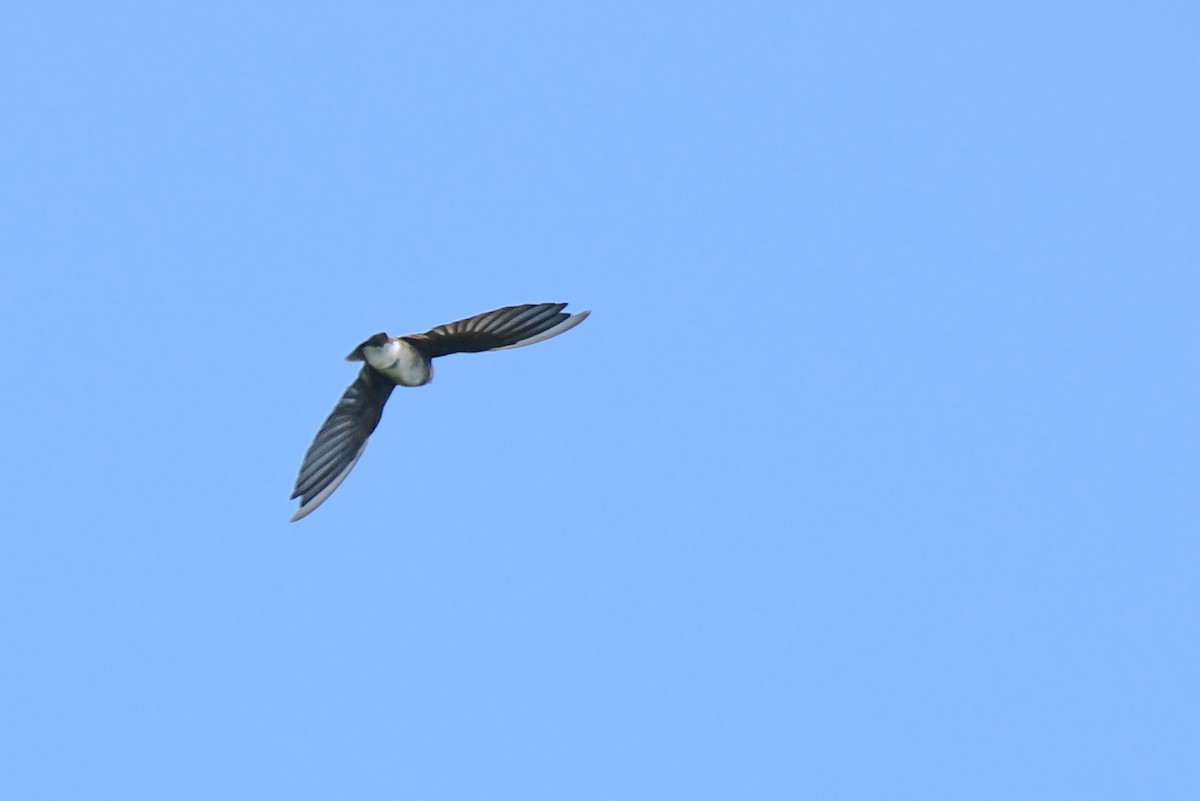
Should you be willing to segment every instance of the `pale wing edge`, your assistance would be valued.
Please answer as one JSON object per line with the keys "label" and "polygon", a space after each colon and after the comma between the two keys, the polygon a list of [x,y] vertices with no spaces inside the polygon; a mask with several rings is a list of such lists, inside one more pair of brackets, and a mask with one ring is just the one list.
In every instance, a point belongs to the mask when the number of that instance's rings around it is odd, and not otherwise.
{"label": "pale wing edge", "polygon": [[288,522],[294,522],[303,518],[312,512],[331,496],[353,469],[361,457],[367,446],[369,440],[364,442],[344,469],[338,474],[323,488],[309,500],[301,505]]}
{"label": "pale wing edge", "polygon": [[590,315],[590,310],[584,310],[570,316],[561,322],[544,331],[512,344],[492,349],[494,351],[513,349],[538,343],[562,334],[579,324]]}

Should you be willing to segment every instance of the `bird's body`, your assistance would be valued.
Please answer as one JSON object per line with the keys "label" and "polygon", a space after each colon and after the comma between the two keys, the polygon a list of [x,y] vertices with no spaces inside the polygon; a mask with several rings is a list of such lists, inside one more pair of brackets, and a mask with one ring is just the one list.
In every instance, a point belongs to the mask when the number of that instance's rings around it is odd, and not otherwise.
{"label": "bird's body", "polygon": [[415,346],[402,337],[395,337],[378,346],[368,345],[363,347],[363,356],[368,364],[399,385],[406,387],[415,387],[422,386],[430,382],[433,374],[432,359],[423,355]]}
{"label": "bird's body", "polygon": [[454,353],[511,349],[543,341],[573,328],[588,316],[588,311],[567,315],[561,302],[506,307],[431,329],[425,333],[393,337],[383,333],[374,334],[348,355],[347,360],[365,362],[357,378],[346,391],[319,431],[304,457],[292,496],[300,499],[301,505],[291,519],[298,520],[310,513],[328,498],[352,470],[365,449],[368,439],[378,425],[385,404],[396,386],[419,387],[429,383],[433,377],[432,359]]}

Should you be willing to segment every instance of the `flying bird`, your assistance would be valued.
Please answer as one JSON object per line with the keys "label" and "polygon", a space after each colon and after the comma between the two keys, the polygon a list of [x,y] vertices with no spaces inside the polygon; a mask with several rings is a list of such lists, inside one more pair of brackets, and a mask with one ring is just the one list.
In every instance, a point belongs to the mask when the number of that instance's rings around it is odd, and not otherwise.
{"label": "flying bird", "polygon": [[300,498],[300,505],[290,521],[302,519],[321,505],[342,483],[363,454],[369,438],[379,424],[384,406],[395,386],[416,387],[430,383],[433,376],[432,359],[450,354],[512,349],[540,342],[566,332],[583,321],[591,312],[565,313],[566,303],[542,303],[506,307],[436,327],[424,333],[392,337],[382,331],[363,341],[345,359],[364,363],[355,381],[349,386],[316,435],[304,457],[291,498]]}

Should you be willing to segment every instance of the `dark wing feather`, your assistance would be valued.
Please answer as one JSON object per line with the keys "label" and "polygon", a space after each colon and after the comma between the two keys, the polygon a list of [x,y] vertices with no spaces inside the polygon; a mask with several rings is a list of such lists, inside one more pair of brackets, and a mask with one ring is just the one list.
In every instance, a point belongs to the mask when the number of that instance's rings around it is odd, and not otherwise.
{"label": "dark wing feather", "polygon": [[427,333],[403,337],[430,358],[456,353],[479,352],[532,344],[562,333],[578,324],[589,314],[585,311],[573,315],[563,312],[566,303],[543,303],[506,307],[433,328]]}
{"label": "dark wing feather", "polygon": [[369,365],[364,365],[357,378],[347,389],[320,429],[305,455],[291,498],[300,498],[301,505],[293,517],[293,521],[301,519],[322,504],[347,476],[365,449],[368,439],[379,423],[384,406],[396,384]]}

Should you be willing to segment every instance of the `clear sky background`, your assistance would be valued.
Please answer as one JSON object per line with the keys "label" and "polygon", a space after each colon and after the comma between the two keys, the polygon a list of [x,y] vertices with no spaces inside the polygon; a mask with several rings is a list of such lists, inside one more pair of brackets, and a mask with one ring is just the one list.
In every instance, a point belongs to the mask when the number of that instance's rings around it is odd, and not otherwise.
{"label": "clear sky background", "polygon": [[[0,33],[0,186],[3,550],[0,560],[0,798],[41,799],[1196,799],[1200,790],[1198,303],[1200,296],[1200,11],[1193,3],[10,3]],[[521,351],[444,359],[432,386],[395,392],[362,463],[326,505],[294,525],[289,491],[310,438],[356,371],[341,357],[370,333],[415,331],[506,304],[563,300],[594,315],[566,336]]]}

